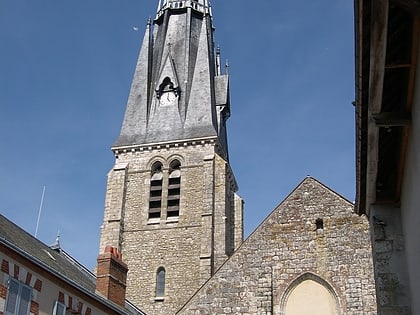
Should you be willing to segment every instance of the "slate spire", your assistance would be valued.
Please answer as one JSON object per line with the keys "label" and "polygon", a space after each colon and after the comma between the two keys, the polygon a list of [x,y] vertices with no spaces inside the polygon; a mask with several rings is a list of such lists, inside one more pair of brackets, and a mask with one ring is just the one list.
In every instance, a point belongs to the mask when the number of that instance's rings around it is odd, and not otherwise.
{"label": "slate spire", "polygon": [[159,0],[156,16],[153,23],[148,23],[139,56],[129,96],[125,115],[120,134],[113,147],[115,149],[162,143],[178,142],[213,138],[220,143],[226,159],[228,158],[225,122],[230,114],[228,76],[220,73],[220,67],[216,67],[216,55],[213,39],[214,30],[211,9],[208,0]]}

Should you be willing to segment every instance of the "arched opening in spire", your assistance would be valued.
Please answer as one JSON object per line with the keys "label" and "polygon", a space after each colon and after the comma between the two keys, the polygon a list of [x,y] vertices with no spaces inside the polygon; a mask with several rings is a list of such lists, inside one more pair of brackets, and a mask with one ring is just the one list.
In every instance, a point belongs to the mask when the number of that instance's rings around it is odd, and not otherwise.
{"label": "arched opening in spire", "polygon": [[164,93],[167,92],[175,91],[174,84],[169,77],[165,77],[161,84],[160,84],[158,89],[156,93],[158,98]]}

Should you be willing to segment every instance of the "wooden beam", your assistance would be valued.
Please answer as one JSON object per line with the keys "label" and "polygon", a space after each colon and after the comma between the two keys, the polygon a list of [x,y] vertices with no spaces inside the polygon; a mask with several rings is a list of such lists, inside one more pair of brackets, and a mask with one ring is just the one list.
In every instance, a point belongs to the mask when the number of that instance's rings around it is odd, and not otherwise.
{"label": "wooden beam", "polygon": [[411,67],[411,64],[389,64],[384,68],[389,69],[394,69],[409,68]]}
{"label": "wooden beam", "polygon": [[414,15],[420,17],[420,1],[418,0],[391,0],[391,4],[394,4],[405,9],[410,12]]}
{"label": "wooden beam", "polygon": [[[410,73],[410,77],[407,90],[407,99],[406,110],[411,112],[413,104],[416,83],[416,79],[420,74],[416,73],[417,66],[418,60],[419,40],[420,32],[420,19],[415,17],[413,25],[412,38],[411,62]],[[404,176],[405,166],[407,155],[410,128],[407,126],[403,131],[402,141],[401,148],[400,156],[399,173],[396,191],[397,196],[400,197],[401,194]]]}
{"label": "wooden beam", "polygon": [[368,129],[366,124],[368,120],[368,106],[370,62],[370,40],[371,34],[370,30],[371,20],[371,0],[354,0],[355,16],[355,52],[356,74],[355,78],[356,88],[356,98],[355,102],[356,116],[356,190],[355,211],[359,214],[367,214],[368,211],[366,199],[367,193],[366,185],[367,175],[367,147]]}
{"label": "wooden beam", "polygon": [[372,3],[371,31],[370,56],[369,93],[369,113],[380,113],[382,102],[384,77],[385,73],[387,40],[388,18],[389,4],[388,0],[373,0]]}
{"label": "wooden beam", "polygon": [[406,126],[410,126],[411,122],[411,116],[409,113],[391,112],[384,112],[382,113],[376,114],[372,114],[372,118],[375,122],[377,127],[391,127]]}
{"label": "wooden beam", "polygon": [[367,158],[366,191],[366,209],[368,210],[371,204],[375,203],[376,199],[376,183],[378,168],[379,134],[379,130],[371,116],[381,112],[386,59],[387,38],[389,5],[389,0],[372,0],[371,17],[370,70],[369,76],[368,127]]}

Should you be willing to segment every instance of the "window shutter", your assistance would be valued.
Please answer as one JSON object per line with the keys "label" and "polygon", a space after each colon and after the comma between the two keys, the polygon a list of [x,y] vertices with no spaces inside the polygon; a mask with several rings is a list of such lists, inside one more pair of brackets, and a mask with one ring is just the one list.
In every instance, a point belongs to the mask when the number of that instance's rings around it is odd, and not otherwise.
{"label": "window shutter", "polygon": [[7,295],[5,310],[4,315],[28,315],[30,311],[30,306],[32,295],[32,289],[28,286],[25,285],[14,278],[10,277],[9,282],[8,294]]}
{"label": "window shutter", "polygon": [[53,314],[54,315],[65,315],[66,310],[66,306],[63,304],[57,301],[56,301],[54,305]]}
{"label": "window shutter", "polygon": [[17,307],[17,303],[19,287],[19,283],[11,277],[9,280],[9,285],[7,298],[5,310],[5,315],[12,315],[16,314],[15,311]]}
{"label": "window shutter", "polygon": [[19,306],[19,315],[25,315],[29,314],[30,309],[31,297],[31,288],[26,286],[21,285],[21,296]]}

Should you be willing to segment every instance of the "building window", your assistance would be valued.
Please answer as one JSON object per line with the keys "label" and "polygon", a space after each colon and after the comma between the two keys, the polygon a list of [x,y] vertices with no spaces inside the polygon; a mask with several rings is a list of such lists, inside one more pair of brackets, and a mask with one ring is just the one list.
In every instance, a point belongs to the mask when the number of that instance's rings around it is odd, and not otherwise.
{"label": "building window", "polygon": [[11,277],[10,276],[8,286],[8,291],[6,299],[5,309],[4,314],[7,315],[28,315],[30,310],[30,306],[32,294],[32,288],[17,280]]}
{"label": "building window", "polygon": [[54,315],[65,315],[66,313],[66,305],[57,301],[54,303],[53,314]]}
{"label": "building window", "polygon": [[156,279],[156,297],[161,298],[163,298],[165,294],[165,269],[162,267],[160,267],[157,272]]}
{"label": "building window", "polygon": [[323,229],[324,227],[323,219],[321,218],[317,218],[315,222],[316,224],[316,229],[319,230]]}
{"label": "building window", "polygon": [[180,195],[180,189],[181,177],[180,162],[176,160],[170,164],[169,178],[168,181],[168,188],[167,211],[167,218],[175,217],[179,217]]}
{"label": "building window", "polygon": [[153,164],[151,172],[150,192],[149,201],[149,219],[153,219],[160,218],[161,214],[162,198],[162,184],[163,180],[162,165],[159,161]]}

